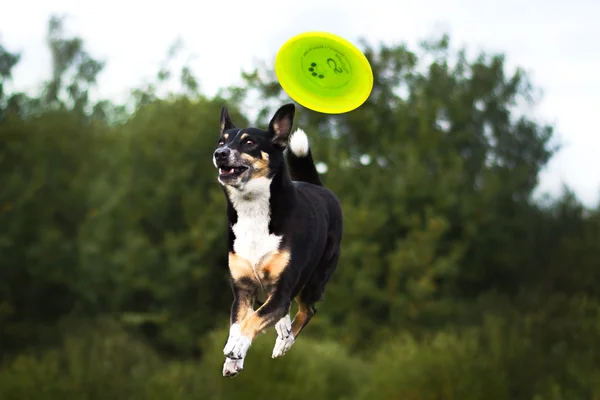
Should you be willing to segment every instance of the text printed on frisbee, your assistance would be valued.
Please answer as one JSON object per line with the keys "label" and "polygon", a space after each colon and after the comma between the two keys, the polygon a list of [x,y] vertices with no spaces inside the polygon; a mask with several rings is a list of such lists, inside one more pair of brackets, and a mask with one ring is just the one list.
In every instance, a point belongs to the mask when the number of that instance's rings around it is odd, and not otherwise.
{"label": "text printed on frisbee", "polygon": [[302,70],[312,83],[324,89],[336,90],[345,86],[351,81],[352,75],[352,71],[351,66],[346,57],[340,52],[328,46],[321,45],[308,49],[302,56],[301,62]]}

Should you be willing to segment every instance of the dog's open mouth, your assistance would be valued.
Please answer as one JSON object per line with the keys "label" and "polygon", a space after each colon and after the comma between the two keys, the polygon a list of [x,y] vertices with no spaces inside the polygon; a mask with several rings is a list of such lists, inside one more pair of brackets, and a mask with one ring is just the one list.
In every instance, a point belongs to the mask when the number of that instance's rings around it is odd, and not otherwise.
{"label": "dog's open mouth", "polygon": [[219,176],[222,177],[236,177],[240,175],[249,168],[245,166],[223,166],[219,168]]}

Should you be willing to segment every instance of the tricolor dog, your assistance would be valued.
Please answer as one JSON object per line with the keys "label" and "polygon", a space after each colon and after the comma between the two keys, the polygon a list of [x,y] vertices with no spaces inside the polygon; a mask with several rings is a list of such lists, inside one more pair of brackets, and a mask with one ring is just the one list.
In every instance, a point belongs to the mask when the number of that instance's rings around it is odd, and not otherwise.
{"label": "tricolor dog", "polygon": [[[343,224],[342,211],[337,197],[322,184],[311,155],[307,136],[300,128],[291,134],[295,110],[294,104],[287,104],[278,109],[272,118],[267,130],[252,128],[237,128],[232,121],[226,107],[223,107],[220,120],[220,137],[212,160],[218,171],[218,179],[226,196],[228,225],[228,263],[234,300],[231,309],[229,337],[224,348],[225,361],[222,375],[230,377],[237,375],[242,369],[247,352],[256,336],[274,324],[277,335],[272,355],[273,359],[282,356],[287,352],[316,311],[315,303],[321,299],[326,285],[338,263]],[[292,321],[289,314],[292,299],[298,304],[298,310]],[[259,296],[266,298],[263,304],[254,309]]]}

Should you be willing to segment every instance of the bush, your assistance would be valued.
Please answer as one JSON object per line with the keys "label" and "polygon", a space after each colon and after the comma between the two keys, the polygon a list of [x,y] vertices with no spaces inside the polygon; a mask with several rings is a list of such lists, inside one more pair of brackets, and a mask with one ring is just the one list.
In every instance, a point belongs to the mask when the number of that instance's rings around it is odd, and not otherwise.
{"label": "bush", "polygon": [[202,362],[182,361],[167,361],[162,359],[141,341],[127,333],[111,320],[102,320],[83,327],[73,327],[60,346],[41,355],[29,354],[19,356],[3,368],[0,377],[0,398],[4,400],[22,400],[35,399],[56,400],[136,399],[143,400],[166,399],[250,399],[263,398],[294,399],[351,399],[361,380],[361,375],[367,369],[363,363],[349,356],[341,346],[331,342],[317,342],[307,337],[300,339],[285,357],[275,360],[270,357],[275,335],[271,332],[258,338],[249,354],[244,371],[234,379],[222,378],[221,371],[224,358],[221,352],[227,332],[210,333],[206,345],[208,351]]}
{"label": "bush", "polygon": [[600,398],[600,364],[593,345],[600,339],[600,327],[597,323],[598,304],[583,298],[566,302],[563,313],[573,319],[562,319],[557,310],[551,322],[545,314],[511,317],[488,317],[481,326],[459,331],[441,331],[422,341],[407,334],[399,334],[374,352],[372,359],[364,360],[352,355],[339,343],[302,336],[284,358],[272,360],[270,356],[276,337],[272,330],[256,339],[246,359],[244,372],[232,380],[221,376],[223,358],[222,349],[228,333],[224,329],[206,335],[201,346],[206,350],[201,361],[168,360],[156,354],[150,346],[121,328],[119,324],[109,319],[63,325],[66,333],[60,347],[38,354],[22,354],[0,369],[0,400],[48,399],[75,400],[111,399],[158,400],[213,399],[217,400],[274,398],[287,400],[304,399],[368,400],[381,399],[425,400],[579,400]]}
{"label": "bush", "polygon": [[366,383],[359,399],[396,399],[417,400],[458,399],[463,400],[486,399],[490,400],[509,399],[504,375],[482,350],[476,338],[472,335],[459,336],[447,333],[439,333],[432,340],[422,343],[407,335],[382,348],[378,353],[373,362],[370,381]]}
{"label": "bush", "polygon": [[261,398],[294,399],[348,399],[352,398],[368,368],[361,360],[351,357],[343,346],[331,341],[317,341],[307,336],[301,336],[288,353],[282,358],[272,360],[271,355],[276,336],[275,332],[271,330],[257,338],[251,347],[244,365],[244,370],[234,379],[225,379],[221,377],[222,366],[224,359],[222,350],[227,337],[227,331],[218,331],[211,334],[209,349],[203,361],[204,369],[208,375],[207,379],[216,382],[212,399],[257,399]]}
{"label": "bush", "polygon": [[409,335],[398,337],[382,347],[372,360],[370,379],[364,386],[358,398],[363,399],[449,400],[453,399],[466,400],[484,399],[489,400],[600,399],[600,361],[595,347],[600,339],[600,326],[597,322],[600,309],[597,303],[585,298],[576,298],[562,303],[562,310],[554,309],[552,304],[556,299],[548,299],[548,314],[516,315],[504,318],[488,316],[481,326],[457,332],[447,331],[438,332],[428,339],[420,341]]}

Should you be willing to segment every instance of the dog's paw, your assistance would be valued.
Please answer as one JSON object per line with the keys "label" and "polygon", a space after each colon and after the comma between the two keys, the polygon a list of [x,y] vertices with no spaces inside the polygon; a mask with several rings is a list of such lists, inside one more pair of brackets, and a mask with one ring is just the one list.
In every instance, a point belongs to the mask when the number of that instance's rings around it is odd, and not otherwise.
{"label": "dog's paw", "polygon": [[291,333],[292,325],[289,313],[282,318],[275,324],[275,329],[279,338],[287,338]]}
{"label": "dog's paw", "polygon": [[226,358],[226,359],[223,366],[223,376],[226,377],[234,377],[238,375],[243,368],[244,361],[243,357],[242,359],[234,359]]}
{"label": "dog's paw", "polygon": [[290,333],[288,337],[283,339],[278,336],[275,345],[273,349],[272,358],[277,358],[285,355],[287,351],[291,348],[295,340],[294,336]]}
{"label": "dog's paw", "polygon": [[291,331],[291,321],[289,315],[287,315],[276,323],[275,328],[277,333],[277,337],[275,345],[273,349],[272,358],[277,358],[283,356],[291,347],[294,343],[295,339]]}
{"label": "dog's paw", "polygon": [[241,334],[241,330],[239,324],[233,324],[230,329],[229,337],[223,351],[225,356],[231,359],[235,360],[239,360],[245,358],[247,352],[251,344],[251,339]]}

